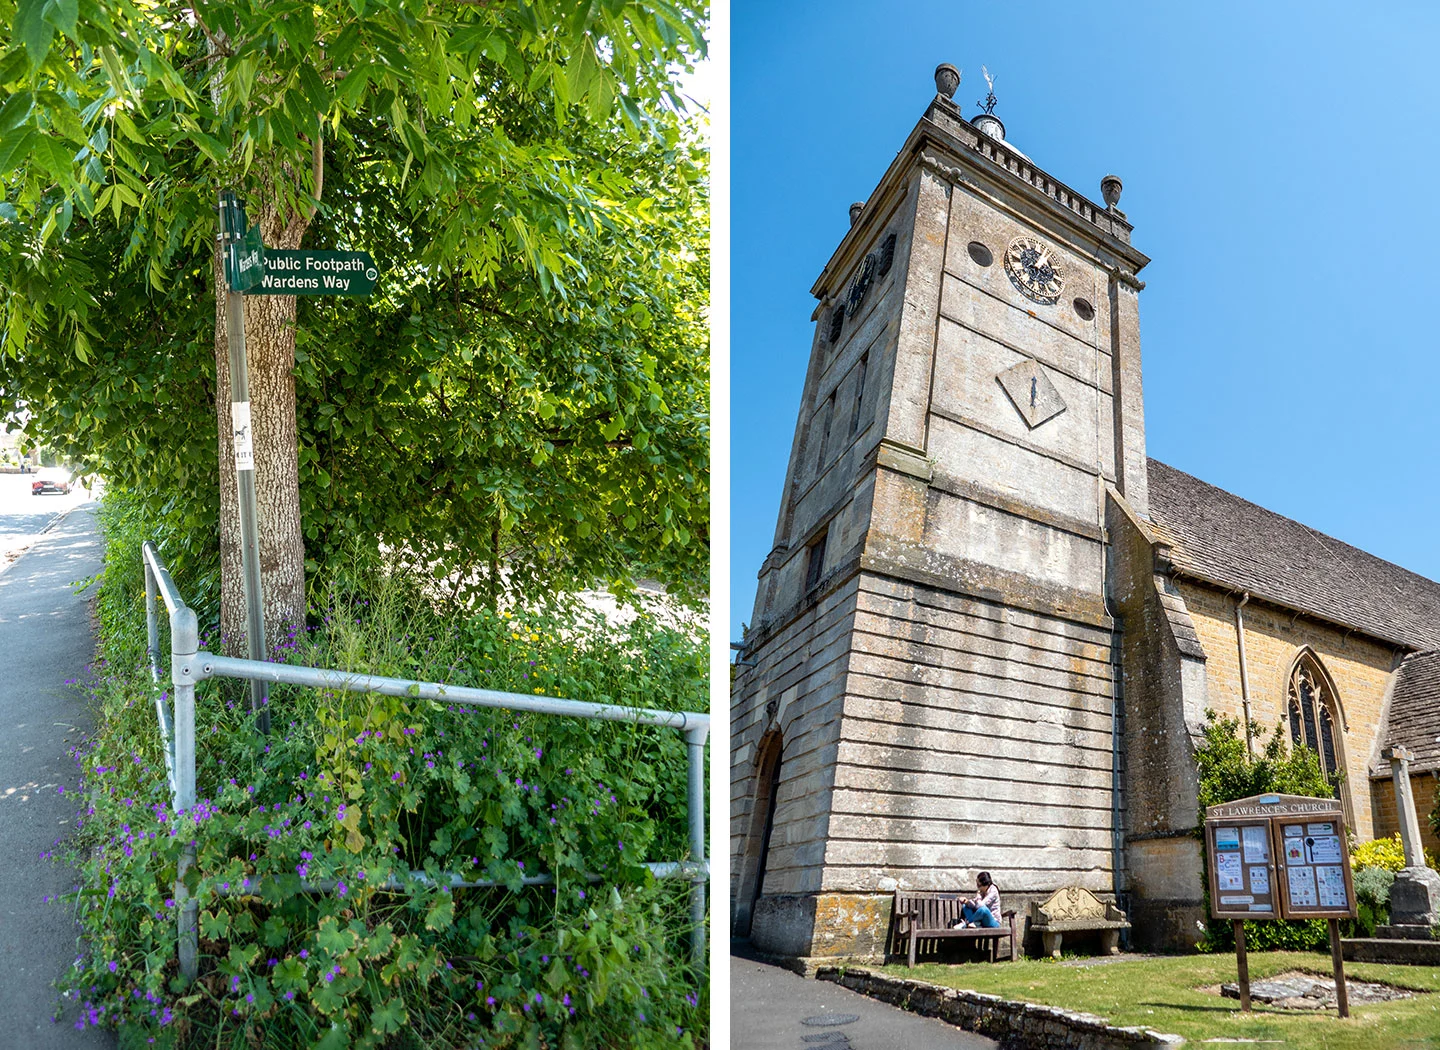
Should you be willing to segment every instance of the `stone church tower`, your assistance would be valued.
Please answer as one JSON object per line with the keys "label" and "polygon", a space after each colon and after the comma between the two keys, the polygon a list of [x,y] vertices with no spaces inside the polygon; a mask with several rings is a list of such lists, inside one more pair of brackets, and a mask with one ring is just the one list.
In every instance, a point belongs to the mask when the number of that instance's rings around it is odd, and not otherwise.
{"label": "stone church tower", "polygon": [[793,958],[879,958],[894,948],[890,913],[894,890],[967,890],[988,869],[1009,908],[1076,884],[1128,909],[1137,947],[1180,947],[1194,942],[1203,911],[1196,756],[1209,710],[1233,722],[1254,755],[1273,727],[1285,745],[1311,748],[1356,841],[1387,836],[1440,802],[1440,585],[1146,457],[1136,276],[1149,260],[1132,246],[1117,178],[1101,180],[1102,206],[1055,180],[1007,142],[991,106],[967,122],[951,99],[959,74],[940,66],[937,95],[868,200],[851,208],[852,225],[814,286],[816,329],[773,549],[766,560],[732,692],[732,903],[734,931],[762,950]]}
{"label": "stone church tower", "polygon": [[[1121,656],[1106,514],[1140,522],[1149,513],[1136,275],[1149,260],[1132,246],[1117,179],[1106,177],[1100,204],[1054,179],[1004,140],[1004,126],[988,111],[967,121],[951,99],[959,75],[942,65],[936,96],[867,201],[851,208],[852,225],[816,282],[815,334],[772,552],[765,561],[732,696],[732,905],[734,930],[763,950],[795,958],[883,955],[894,889],[967,889],[979,870],[990,870],[1010,907],[1074,883],[1112,900],[1126,890],[1123,698],[1117,685]],[[1146,726],[1162,776],[1167,725]]]}

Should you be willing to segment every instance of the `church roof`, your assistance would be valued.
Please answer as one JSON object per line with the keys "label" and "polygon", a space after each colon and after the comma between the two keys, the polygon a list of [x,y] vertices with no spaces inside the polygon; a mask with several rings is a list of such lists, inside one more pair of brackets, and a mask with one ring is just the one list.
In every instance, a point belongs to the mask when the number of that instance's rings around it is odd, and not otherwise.
{"label": "church roof", "polygon": [[[1440,583],[1432,581],[1261,507],[1151,458],[1148,462],[1150,512],[1161,538],[1173,543],[1172,560],[1180,572],[1353,629],[1409,649],[1440,649]],[[1440,661],[1436,661],[1435,682],[1440,686]]]}
{"label": "church roof", "polygon": [[[1398,670],[1384,737],[1386,746],[1401,745],[1412,751],[1415,756],[1411,763],[1411,773],[1440,770],[1440,650],[1412,654],[1405,659]],[[1389,763],[1381,761],[1372,774],[1390,775]]]}

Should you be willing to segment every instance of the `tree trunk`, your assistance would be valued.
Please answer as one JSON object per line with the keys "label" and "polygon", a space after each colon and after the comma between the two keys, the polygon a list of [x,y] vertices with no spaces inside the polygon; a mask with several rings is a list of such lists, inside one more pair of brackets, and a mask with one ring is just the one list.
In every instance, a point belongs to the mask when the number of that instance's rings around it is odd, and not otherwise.
{"label": "tree trunk", "polygon": [[[272,648],[294,625],[303,625],[306,613],[304,547],[298,488],[298,451],[294,367],[296,298],[292,296],[246,296],[244,301],[245,333],[252,421],[262,604],[267,644]],[[246,656],[246,612],[241,554],[238,486],[234,462],[230,410],[231,389],[223,273],[218,250],[215,268],[217,305],[215,337],[220,470],[221,628],[223,652],[235,656]],[[266,248],[298,249],[309,219],[279,214],[273,206],[260,205],[258,221]]]}

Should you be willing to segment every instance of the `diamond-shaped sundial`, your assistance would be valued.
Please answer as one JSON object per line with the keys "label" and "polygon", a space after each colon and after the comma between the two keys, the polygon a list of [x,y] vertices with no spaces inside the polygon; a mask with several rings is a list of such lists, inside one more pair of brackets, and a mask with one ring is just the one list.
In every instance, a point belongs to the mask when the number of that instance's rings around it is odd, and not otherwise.
{"label": "diamond-shaped sundial", "polygon": [[1015,365],[999,374],[996,378],[1031,430],[1064,411],[1067,406],[1039,364],[1031,359]]}

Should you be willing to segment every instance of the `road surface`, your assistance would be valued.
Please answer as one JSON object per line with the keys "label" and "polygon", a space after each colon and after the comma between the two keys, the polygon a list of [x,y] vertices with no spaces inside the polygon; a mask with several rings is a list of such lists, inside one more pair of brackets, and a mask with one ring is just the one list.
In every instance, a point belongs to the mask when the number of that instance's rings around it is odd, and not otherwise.
{"label": "road surface", "polygon": [[85,490],[76,485],[68,495],[50,494],[35,496],[31,494],[31,486],[36,474],[5,474],[0,474],[0,573],[44,532],[45,528],[57,520],[62,514],[87,501],[90,497]]}

